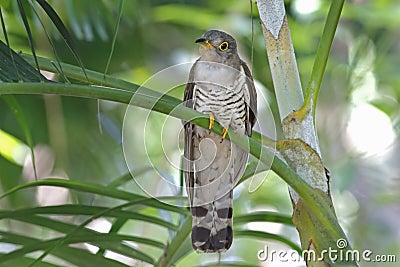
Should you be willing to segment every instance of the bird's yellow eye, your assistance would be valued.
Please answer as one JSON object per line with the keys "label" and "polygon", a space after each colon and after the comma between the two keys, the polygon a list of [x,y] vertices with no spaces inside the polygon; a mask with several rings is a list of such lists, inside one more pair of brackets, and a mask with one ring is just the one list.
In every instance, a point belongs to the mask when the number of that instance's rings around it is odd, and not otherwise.
{"label": "bird's yellow eye", "polygon": [[223,42],[219,45],[219,50],[222,51],[226,51],[228,48],[228,42],[225,41]]}

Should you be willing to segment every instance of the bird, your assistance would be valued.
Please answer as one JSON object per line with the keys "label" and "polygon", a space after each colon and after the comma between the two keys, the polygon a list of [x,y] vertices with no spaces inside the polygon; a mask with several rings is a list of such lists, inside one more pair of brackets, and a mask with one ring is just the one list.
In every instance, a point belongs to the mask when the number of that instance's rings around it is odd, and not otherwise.
{"label": "bird", "polygon": [[[229,131],[236,133],[240,137],[251,136],[257,113],[257,95],[251,71],[245,62],[239,57],[236,40],[228,33],[217,30],[209,30],[194,42],[200,45],[199,49],[200,55],[191,68],[184,93],[184,105],[209,116],[209,125],[208,129],[197,126],[189,122],[184,122],[184,140],[183,169],[192,219],[192,231],[191,235],[193,249],[199,253],[216,253],[228,251],[233,240],[232,218],[233,214],[233,190],[235,185],[242,176],[248,157],[248,152],[226,139]],[[221,136],[211,131],[215,120],[224,128]]]}

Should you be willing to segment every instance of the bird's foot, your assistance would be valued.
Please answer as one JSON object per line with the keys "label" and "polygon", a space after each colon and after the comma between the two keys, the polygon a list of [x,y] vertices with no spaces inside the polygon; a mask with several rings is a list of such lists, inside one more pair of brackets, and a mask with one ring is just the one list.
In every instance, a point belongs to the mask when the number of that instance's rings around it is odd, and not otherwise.
{"label": "bird's foot", "polygon": [[[213,126],[215,121],[215,118],[213,114],[209,114],[209,124],[208,129],[212,129]],[[221,143],[222,143],[224,139],[225,139],[228,132],[228,128],[222,128],[223,133],[222,134],[222,138],[220,142]]]}
{"label": "bird's foot", "polygon": [[223,131],[222,138],[220,142],[221,143],[222,143],[226,136],[228,132],[228,128],[223,128],[222,131]]}
{"label": "bird's foot", "polygon": [[209,114],[209,124],[208,129],[211,129],[213,127],[215,119],[213,114]]}

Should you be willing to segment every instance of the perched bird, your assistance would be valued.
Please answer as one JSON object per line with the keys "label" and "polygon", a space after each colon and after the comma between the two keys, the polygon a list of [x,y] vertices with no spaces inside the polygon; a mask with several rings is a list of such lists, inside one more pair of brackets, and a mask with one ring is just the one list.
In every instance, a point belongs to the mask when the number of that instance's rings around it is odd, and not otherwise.
{"label": "perched bird", "polygon": [[[216,30],[209,30],[194,42],[200,44],[200,58],[192,65],[184,95],[185,106],[192,108],[202,113],[210,116],[210,124],[208,130],[188,122],[184,124],[185,134],[184,157],[184,174],[193,222],[192,227],[192,246],[198,252],[219,252],[226,251],[231,245],[233,237],[232,225],[233,203],[233,188],[243,173],[248,157],[248,153],[225,138],[228,131],[232,131],[240,136],[251,135],[253,126],[256,120],[257,103],[255,86],[249,69],[245,62],[240,59],[237,50],[237,43],[232,36],[224,32]],[[209,130],[213,125],[215,119],[223,128],[223,135],[219,136]]]}

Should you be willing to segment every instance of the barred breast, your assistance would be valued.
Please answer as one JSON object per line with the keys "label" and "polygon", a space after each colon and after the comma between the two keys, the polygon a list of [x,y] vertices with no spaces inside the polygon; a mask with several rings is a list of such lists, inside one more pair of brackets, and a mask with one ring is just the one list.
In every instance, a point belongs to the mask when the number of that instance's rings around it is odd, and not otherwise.
{"label": "barred breast", "polygon": [[[204,62],[199,62],[196,67],[198,69],[195,79],[196,82],[194,90],[194,109],[205,114],[213,114],[215,118],[224,128],[228,128],[238,134],[243,135],[245,130],[246,104],[245,103],[244,93],[246,84],[246,76],[242,67],[238,70],[232,68],[222,64]],[[218,71],[214,70],[218,67]]]}

